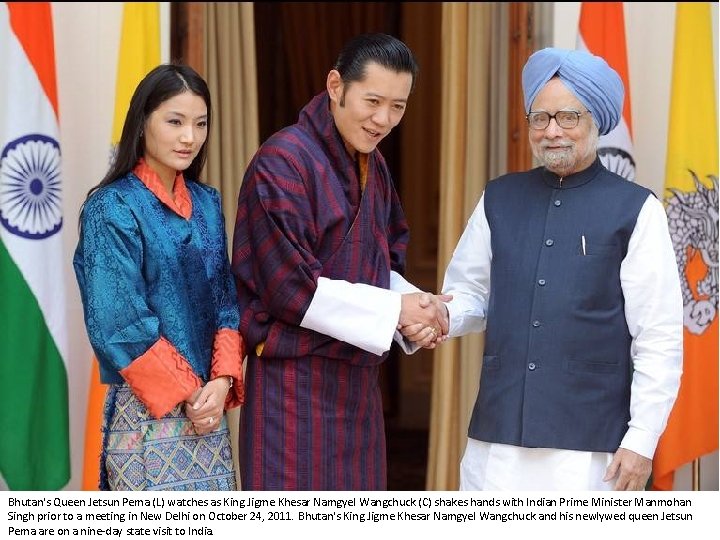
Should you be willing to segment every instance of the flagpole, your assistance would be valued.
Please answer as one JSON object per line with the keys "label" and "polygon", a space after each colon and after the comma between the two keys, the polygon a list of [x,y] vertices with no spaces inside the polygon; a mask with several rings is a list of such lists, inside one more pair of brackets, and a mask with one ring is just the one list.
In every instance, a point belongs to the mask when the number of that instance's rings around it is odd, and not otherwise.
{"label": "flagpole", "polygon": [[695,458],[692,463],[692,491],[700,491],[700,458]]}

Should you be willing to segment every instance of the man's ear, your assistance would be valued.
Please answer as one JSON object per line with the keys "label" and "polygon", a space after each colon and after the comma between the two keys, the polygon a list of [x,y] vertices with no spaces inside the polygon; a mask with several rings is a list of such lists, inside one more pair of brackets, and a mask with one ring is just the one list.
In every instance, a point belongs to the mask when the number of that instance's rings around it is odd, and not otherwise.
{"label": "man's ear", "polygon": [[331,101],[337,104],[340,102],[342,94],[343,88],[343,82],[340,74],[338,71],[333,69],[328,74],[326,83],[326,87]]}

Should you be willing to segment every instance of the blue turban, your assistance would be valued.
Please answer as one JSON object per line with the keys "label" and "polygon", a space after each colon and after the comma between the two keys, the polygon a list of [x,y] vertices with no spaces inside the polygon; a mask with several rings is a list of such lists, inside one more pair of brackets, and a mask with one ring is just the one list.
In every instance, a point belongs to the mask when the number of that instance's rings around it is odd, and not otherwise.
{"label": "blue turban", "polygon": [[620,122],[624,98],[624,87],[620,76],[607,63],[604,59],[584,51],[553,48],[545,48],[532,54],[523,68],[522,79],[526,113],[530,111],[531,105],[541,90],[550,79],[557,75],[564,84],[583,104],[591,113],[601,135],[607,134]]}

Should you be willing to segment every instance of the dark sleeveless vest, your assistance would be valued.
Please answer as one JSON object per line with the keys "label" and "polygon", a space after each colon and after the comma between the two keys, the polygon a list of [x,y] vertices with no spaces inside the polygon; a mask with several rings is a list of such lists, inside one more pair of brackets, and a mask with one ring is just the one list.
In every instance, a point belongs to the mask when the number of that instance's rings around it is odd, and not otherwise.
{"label": "dark sleeveless vest", "polygon": [[632,368],[630,353],[631,338],[624,315],[624,300],[620,280],[620,268],[640,211],[651,191],[608,172],[597,159],[588,169],[562,179],[543,168],[504,176],[489,183],[485,191],[485,210],[491,232],[492,262],[486,340],[481,380],[468,434],[473,439],[519,446],[614,452],[628,428]]}

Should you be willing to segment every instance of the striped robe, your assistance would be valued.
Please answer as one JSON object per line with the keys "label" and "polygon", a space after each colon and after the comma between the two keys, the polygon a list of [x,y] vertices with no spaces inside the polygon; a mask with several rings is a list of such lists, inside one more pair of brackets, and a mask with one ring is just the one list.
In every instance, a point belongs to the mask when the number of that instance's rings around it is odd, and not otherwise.
{"label": "striped robe", "polygon": [[358,163],[349,155],[332,120],[326,92],[314,97],[301,112],[297,123],[276,133],[260,148],[247,169],[239,196],[232,260],[241,313],[241,330],[248,347],[245,405],[241,414],[240,453],[242,488],[248,490],[381,490],[386,488],[386,458],[383,411],[378,378],[380,365],[386,358],[299,326],[312,300],[319,276],[389,288],[391,269],[402,274],[408,235],[407,225],[385,161],[377,149],[368,156],[365,190],[361,190]]}

